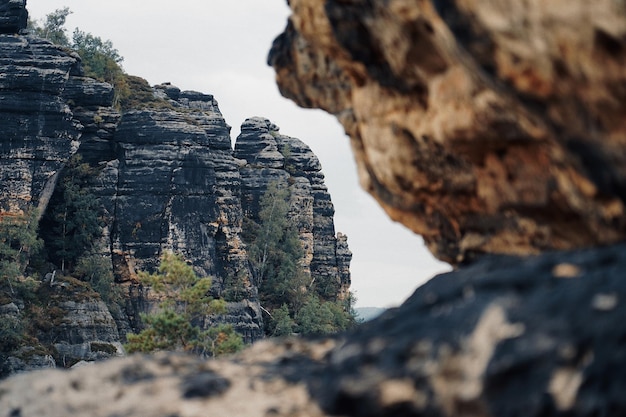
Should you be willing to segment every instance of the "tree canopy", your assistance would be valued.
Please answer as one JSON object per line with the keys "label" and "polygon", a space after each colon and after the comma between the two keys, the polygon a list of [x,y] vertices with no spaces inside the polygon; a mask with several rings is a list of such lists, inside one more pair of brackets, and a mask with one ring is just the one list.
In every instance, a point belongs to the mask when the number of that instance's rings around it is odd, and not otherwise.
{"label": "tree canopy", "polygon": [[123,58],[110,40],[104,40],[100,37],[76,28],[71,38],[68,37],[65,25],[68,16],[72,13],[68,7],[53,11],[40,22],[29,20],[29,29],[36,35],[47,39],[56,44],[70,48],[76,51],[81,58],[85,75],[112,84],[115,88],[115,94],[116,105],[120,105],[120,100],[130,94],[126,75],[121,65]]}
{"label": "tree canopy", "polygon": [[211,356],[235,352],[243,348],[243,340],[230,325],[204,326],[207,315],[225,313],[225,301],[215,300],[209,295],[211,278],[199,278],[190,266],[178,255],[171,253],[164,253],[158,272],[151,274],[141,271],[139,276],[142,283],[148,285],[161,301],[154,312],[140,314],[145,327],[139,334],[127,334],[127,352],[152,352],[158,350],[181,350]]}
{"label": "tree canopy", "polygon": [[349,300],[336,300],[337,292],[329,294],[328,287],[320,288],[304,270],[302,265],[304,253],[299,237],[298,231],[289,215],[290,205],[290,192],[288,187],[273,182],[269,184],[266,191],[260,199],[258,222],[250,218],[246,219],[244,236],[247,240],[249,254],[259,288],[259,295],[262,306],[269,313],[265,331],[268,336],[279,336],[294,333],[309,334],[332,333],[347,329],[356,323]]}

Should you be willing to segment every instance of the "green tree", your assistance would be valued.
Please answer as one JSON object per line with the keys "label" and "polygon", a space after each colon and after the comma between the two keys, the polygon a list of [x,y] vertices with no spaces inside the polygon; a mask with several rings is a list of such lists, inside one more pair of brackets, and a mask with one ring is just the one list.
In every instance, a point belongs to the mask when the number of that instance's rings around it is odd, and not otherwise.
{"label": "green tree", "polygon": [[80,155],[74,155],[63,171],[51,198],[48,211],[43,219],[42,226],[44,236],[51,260],[60,267],[62,271],[73,268],[79,258],[93,247],[94,242],[102,233],[98,215],[99,203],[96,197],[89,191],[88,182],[96,175],[96,171],[88,163],[83,163]]}
{"label": "green tree", "polygon": [[123,72],[121,65],[123,58],[119,53],[110,40],[103,40],[99,37],[83,31],[77,28],[73,33],[73,41],[72,46],[82,58],[85,74],[94,78],[113,83],[119,78],[123,76]]}
{"label": "green tree", "polygon": [[162,299],[156,312],[148,314],[140,314],[145,327],[139,334],[127,334],[128,343],[126,347],[128,352],[151,352],[157,350],[183,350],[212,356],[238,351],[243,345],[242,338],[230,326],[222,325],[203,330],[206,315],[225,313],[225,301],[215,300],[209,295],[211,284],[211,278],[198,278],[193,269],[180,256],[170,253],[164,253],[158,271],[153,274],[143,272],[139,273],[141,282],[147,285]]}
{"label": "green tree", "polygon": [[272,336],[285,336],[290,335],[294,332],[295,324],[293,319],[290,314],[288,306],[284,304],[279,308],[274,310],[273,315],[270,322]]}
{"label": "green tree", "polygon": [[99,293],[102,299],[109,305],[117,301],[122,298],[121,289],[115,286],[111,262],[107,258],[97,254],[91,253],[87,253],[79,258],[74,271],[74,275],[83,281],[88,282],[95,291]]}
{"label": "green tree", "polygon": [[270,183],[265,193],[259,201],[259,223],[249,218],[244,221],[244,238],[248,243],[248,251],[256,276],[261,304],[269,314],[265,331],[267,335],[275,336],[286,335],[296,332],[303,334],[320,333],[331,333],[347,329],[355,324],[354,313],[350,307],[350,302],[336,299],[339,287],[331,278],[314,283],[302,268],[302,258],[304,254],[299,238],[298,232],[289,215],[290,205],[290,196],[288,187],[281,187],[276,183]]}
{"label": "green tree", "polygon": [[261,302],[268,308],[276,309],[286,302],[292,309],[296,309],[301,294],[306,292],[307,280],[300,264],[304,253],[297,230],[289,217],[289,200],[290,194],[288,188],[280,186],[276,183],[270,183],[265,193],[261,198],[259,204],[259,222],[253,242],[249,247],[249,254],[255,271],[259,289]]}
{"label": "green tree", "polygon": [[115,91],[115,105],[119,107],[122,99],[127,99],[131,94],[128,78],[121,65],[123,58],[112,42],[76,28],[73,33],[71,41],[68,37],[65,26],[67,17],[72,13],[69,8],[65,7],[54,11],[46,16],[41,23],[29,19],[29,28],[36,35],[47,39],[56,44],[76,50],[81,59],[85,75],[114,85]]}
{"label": "green tree", "polygon": [[67,31],[65,27],[67,17],[72,13],[68,7],[63,7],[65,8],[55,10],[47,15],[46,16],[41,23],[35,21],[29,20],[29,29],[36,35],[49,40],[58,45],[71,47],[70,41],[67,35]]}
{"label": "green tree", "polygon": [[42,242],[38,237],[37,233],[38,225],[38,211],[33,209],[21,215],[15,215],[3,214],[0,218],[0,281],[4,286],[6,285],[11,293],[14,293],[14,285],[23,272],[28,263],[30,255],[39,250],[42,246]]}

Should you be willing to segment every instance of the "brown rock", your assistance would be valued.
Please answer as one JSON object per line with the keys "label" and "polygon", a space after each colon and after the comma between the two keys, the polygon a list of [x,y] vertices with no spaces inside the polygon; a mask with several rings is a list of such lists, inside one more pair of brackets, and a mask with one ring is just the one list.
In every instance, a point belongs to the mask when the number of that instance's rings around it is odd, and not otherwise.
{"label": "brown rock", "polygon": [[422,236],[437,257],[453,264],[483,252],[528,254],[550,249],[574,248],[618,241],[626,235],[624,208],[626,187],[626,8],[623,3],[607,0],[590,3],[583,0],[519,3],[510,1],[463,0],[449,1],[341,1],[291,0],[292,13],[287,29],[275,42],[268,60],[276,71],[280,92],[302,106],[321,108],[336,115],[351,138],[362,186],[372,194],[392,217]]}

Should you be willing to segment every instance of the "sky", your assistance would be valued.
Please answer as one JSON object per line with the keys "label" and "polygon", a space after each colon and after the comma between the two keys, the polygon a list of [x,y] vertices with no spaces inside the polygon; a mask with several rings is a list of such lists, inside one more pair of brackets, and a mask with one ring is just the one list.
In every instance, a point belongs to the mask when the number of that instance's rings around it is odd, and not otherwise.
{"label": "sky", "polygon": [[289,10],[285,0],[240,0],[234,1],[200,0],[105,0],[26,0],[30,17],[36,20],[57,9],[67,6],[72,12],[66,23],[70,37],[75,27],[112,42],[124,58],[123,67],[127,73],[145,78],[152,85],[169,82],[183,90],[193,90],[214,95],[228,124],[232,126],[231,138],[234,143],[241,124],[247,117],[260,116],[267,118],[280,127],[281,133],[304,140],[320,159],[328,188],[335,206],[335,226],[337,231],[346,234],[353,257],[351,265],[352,287],[357,299],[356,307],[388,307],[400,304],[420,285],[436,274],[450,269],[448,265],[437,261],[424,246],[422,239],[400,224],[392,222],[374,200],[360,188],[348,139],[336,118],[320,110],[302,109],[281,96],[276,85],[274,71],[265,62],[273,40],[286,26]]}

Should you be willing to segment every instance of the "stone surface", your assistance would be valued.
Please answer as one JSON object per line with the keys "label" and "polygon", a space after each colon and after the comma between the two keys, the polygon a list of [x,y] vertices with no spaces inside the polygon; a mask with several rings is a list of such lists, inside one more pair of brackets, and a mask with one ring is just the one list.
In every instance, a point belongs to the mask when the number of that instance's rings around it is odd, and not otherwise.
{"label": "stone surface", "polygon": [[200,416],[216,414],[247,416],[305,416],[314,415],[371,416],[575,416],[622,415],[626,412],[624,397],[626,364],[623,352],[626,289],[622,275],[626,269],[625,244],[576,252],[555,252],[529,258],[489,255],[467,268],[438,276],[416,291],[402,307],[388,311],[350,334],[318,340],[292,339],[262,341],[232,359],[206,362],[170,354],[153,357],[135,356],[93,365],[67,372],[43,371],[15,377],[0,383],[0,416],[111,416]]}
{"label": "stone surface", "polygon": [[[140,91],[123,112],[117,108],[114,86],[85,76],[78,54],[35,37],[18,35],[26,21],[25,1],[0,1],[0,216],[13,216],[36,206],[41,213],[55,208],[48,206],[58,178],[68,160],[76,153],[99,173],[89,185],[89,192],[96,196],[101,206],[98,214],[104,233],[93,249],[110,264],[117,284],[125,295],[123,305],[106,305],[94,295],[54,294],[47,304],[50,322],[40,322],[42,328],[27,331],[39,340],[35,350],[1,349],[0,376],[43,366],[72,366],[74,362],[95,360],[122,352],[121,344],[126,334],[141,329],[140,314],[154,308],[154,296],[137,281],[137,271],[154,271],[164,250],[178,252],[192,265],[199,276],[213,278],[213,297],[223,297],[234,280],[241,280],[246,288],[243,300],[227,304],[227,314],[208,318],[207,323],[231,323],[248,343],[263,337],[263,325],[257,287],[252,278],[245,246],[241,239],[243,212],[241,201],[241,170],[246,162],[233,156],[230,131],[213,95],[192,91],[182,91],[168,82],[152,87],[139,77],[128,77],[129,85]],[[294,203],[293,212],[308,209],[302,229],[302,241],[307,242],[316,270],[329,269],[323,273],[344,285],[338,296],[346,296],[349,279],[349,251],[344,243],[340,275],[334,255],[334,227],[332,223],[332,205],[323,182],[319,162],[307,146],[295,139],[283,137],[293,148],[291,164],[301,172],[295,181],[303,188],[301,201]],[[22,323],[25,302],[9,289],[2,293],[3,315],[18,328]],[[275,152],[261,162],[271,166],[271,156],[281,160],[275,167],[288,179],[283,156],[277,149],[276,139],[267,132]],[[312,221],[319,211],[316,206],[324,207],[324,231]],[[252,128],[251,147],[265,146],[263,141]]]}
{"label": "stone surface", "polygon": [[290,0],[292,12],[286,31],[276,39],[268,60],[275,68],[281,93],[302,106],[321,108],[336,115],[350,137],[363,187],[375,197],[391,217],[422,235],[436,257],[455,264],[483,253],[531,254],[550,249],[576,248],[619,241],[626,236],[624,204],[626,197],[626,88],[626,9],[621,1],[531,1],[523,4],[511,1],[464,0],[448,1],[342,1]]}
{"label": "stone surface", "polygon": [[328,289],[327,293],[321,294],[327,299],[343,299],[349,295],[350,278],[349,265],[351,258],[346,236],[335,233],[334,218],[334,208],[321,171],[322,167],[317,157],[306,144],[298,139],[281,134],[278,126],[266,119],[258,117],[247,119],[242,125],[240,134],[235,145],[235,157],[247,163],[240,168],[241,180],[241,199],[244,212],[258,222],[259,200],[272,182],[290,188],[290,217],[296,225],[305,254],[302,265],[313,281]]}
{"label": "stone surface", "polygon": [[55,185],[57,174],[78,147],[80,134],[80,123],[74,117],[62,95],[72,72],[76,70],[78,63],[76,56],[69,54],[61,48],[41,39],[6,34],[0,36],[0,124],[2,131],[0,138],[0,181],[2,188],[0,199],[0,213],[18,213],[34,206],[44,211]]}
{"label": "stone surface", "polygon": [[[89,163],[103,167],[92,191],[100,198],[107,220],[101,250],[110,257],[116,280],[126,289],[130,299],[126,310],[127,322],[119,325],[128,330],[139,328],[138,314],[149,310],[151,304],[149,291],[137,282],[137,271],[156,271],[162,252],[169,251],[181,253],[200,277],[212,276],[214,296],[218,296],[224,292],[229,277],[240,276],[250,284],[247,254],[240,237],[242,213],[239,197],[239,162],[232,156],[229,129],[213,96],[181,90],[166,84],[155,87],[154,94],[166,102],[162,109],[140,109],[126,111],[117,122],[114,114],[106,117],[99,107],[100,125],[94,128],[97,138],[86,142],[79,151]],[[227,315],[219,320],[231,323],[249,343],[262,337],[262,323],[256,287],[248,284],[246,298],[251,305],[231,306]],[[111,123],[115,130],[110,135],[102,133],[102,124]]]}

